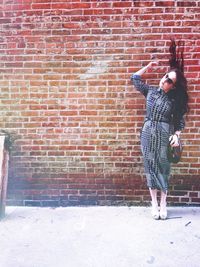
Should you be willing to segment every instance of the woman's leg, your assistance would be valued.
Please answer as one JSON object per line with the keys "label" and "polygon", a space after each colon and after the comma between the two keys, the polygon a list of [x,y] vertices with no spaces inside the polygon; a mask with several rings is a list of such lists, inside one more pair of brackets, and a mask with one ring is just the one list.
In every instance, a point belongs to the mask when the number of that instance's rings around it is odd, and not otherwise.
{"label": "woman's leg", "polygon": [[157,189],[153,189],[149,188],[150,193],[152,202],[152,217],[155,219],[159,219],[158,203],[157,200]]}
{"label": "woman's leg", "polygon": [[154,206],[158,206],[157,195],[157,189],[153,189],[149,188],[150,193],[152,201],[152,205]]}
{"label": "woman's leg", "polygon": [[166,208],[167,204],[167,200],[166,202],[167,198],[167,191],[165,192],[161,191],[161,195],[160,210],[160,215],[161,219],[166,219],[167,217],[167,206]]}

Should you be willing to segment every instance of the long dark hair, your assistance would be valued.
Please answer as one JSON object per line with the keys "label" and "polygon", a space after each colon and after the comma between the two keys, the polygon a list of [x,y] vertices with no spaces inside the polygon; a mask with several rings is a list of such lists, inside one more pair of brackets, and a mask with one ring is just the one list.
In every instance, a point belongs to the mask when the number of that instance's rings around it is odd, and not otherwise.
{"label": "long dark hair", "polygon": [[174,39],[171,39],[171,44],[169,48],[170,56],[169,63],[170,67],[170,71],[174,71],[176,73],[176,77],[175,90],[174,89],[172,93],[174,100],[174,120],[175,124],[177,120],[189,111],[188,104],[187,82],[187,80],[184,75],[184,42],[182,41],[177,42],[177,45]]}

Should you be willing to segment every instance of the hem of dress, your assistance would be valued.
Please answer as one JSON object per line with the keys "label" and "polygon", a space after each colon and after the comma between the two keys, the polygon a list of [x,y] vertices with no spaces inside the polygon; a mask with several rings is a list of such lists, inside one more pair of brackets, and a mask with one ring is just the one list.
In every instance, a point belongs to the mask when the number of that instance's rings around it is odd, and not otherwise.
{"label": "hem of dress", "polygon": [[168,189],[159,188],[150,186],[148,186],[149,189],[154,190],[158,190],[164,192],[166,194],[168,190]]}

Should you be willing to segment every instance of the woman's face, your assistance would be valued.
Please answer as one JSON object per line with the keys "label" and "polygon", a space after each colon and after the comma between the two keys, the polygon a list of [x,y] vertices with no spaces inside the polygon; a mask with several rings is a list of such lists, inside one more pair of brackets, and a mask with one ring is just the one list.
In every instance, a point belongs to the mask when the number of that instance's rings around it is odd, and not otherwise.
{"label": "woman's face", "polygon": [[175,71],[171,71],[167,73],[166,73],[160,81],[159,85],[161,89],[162,88],[165,92],[167,92],[173,89],[175,85],[176,81],[176,75]]}

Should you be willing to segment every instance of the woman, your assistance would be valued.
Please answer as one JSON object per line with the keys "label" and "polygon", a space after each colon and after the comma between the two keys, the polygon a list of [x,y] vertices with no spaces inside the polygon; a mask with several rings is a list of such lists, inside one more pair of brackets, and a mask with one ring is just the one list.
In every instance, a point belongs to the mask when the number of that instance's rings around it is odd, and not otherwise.
{"label": "woman", "polygon": [[[170,174],[170,163],[167,157],[167,149],[169,141],[172,146],[178,146],[181,132],[184,128],[185,125],[183,116],[188,110],[188,105],[187,82],[183,72],[184,65],[183,60],[183,52],[180,57],[176,52],[176,44],[173,40],[170,47],[171,58],[170,61],[170,69],[161,79],[158,87],[150,86],[146,84],[141,80],[141,76],[150,68],[158,64],[155,62],[151,62],[147,65],[132,75],[131,79],[135,88],[143,94],[146,98],[146,116],[141,133],[141,147],[144,160],[144,167],[148,185],[152,201],[152,215],[154,219],[167,219],[167,213],[166,202],[168,187],[168,182]],[[158,207],[157,194],[157,190],[161,190],[160,213]],[[173,134],[170,136],[170,130],[173,123]]]}

